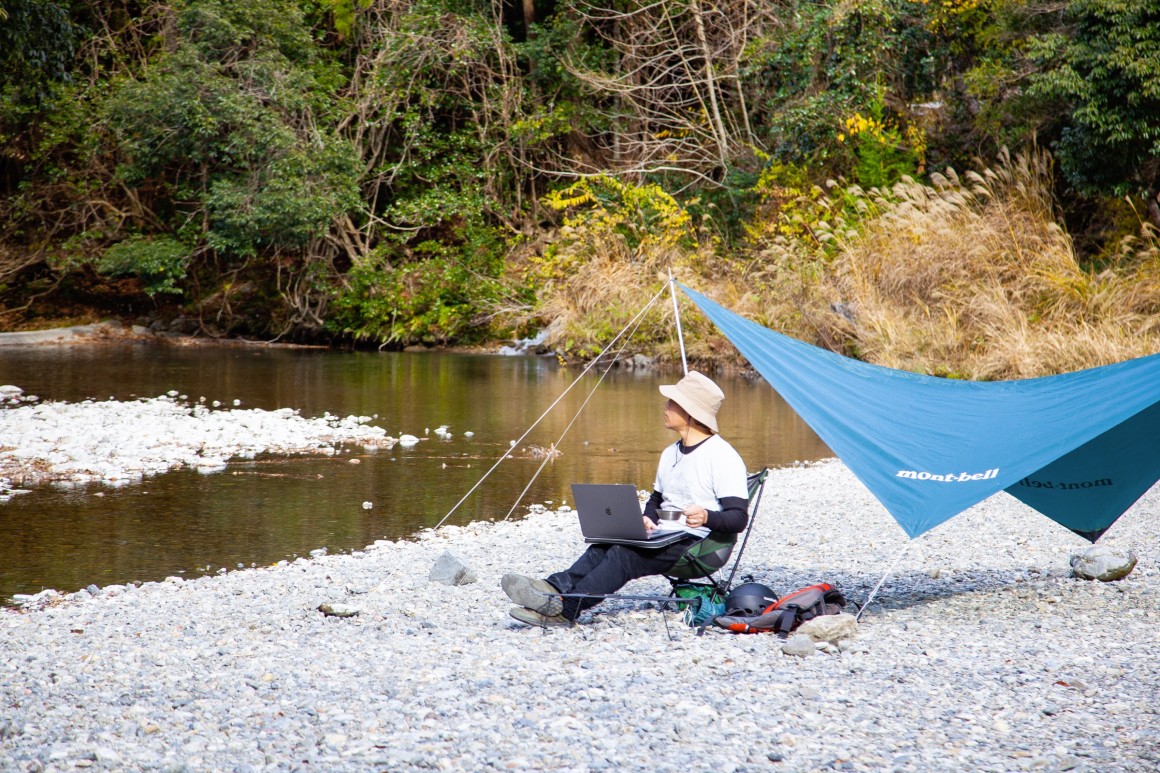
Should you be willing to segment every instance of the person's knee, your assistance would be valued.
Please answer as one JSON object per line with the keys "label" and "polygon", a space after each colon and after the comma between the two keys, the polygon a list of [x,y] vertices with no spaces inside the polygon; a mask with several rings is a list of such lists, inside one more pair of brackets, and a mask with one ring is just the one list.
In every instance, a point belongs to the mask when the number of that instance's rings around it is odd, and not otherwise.
{"label": "person's knee", "polygon": [[611,544],[606,553],[606,557],[611,557],[621,561],[629,561],[634,560],[639,556],[632,547],[620,544]]}
{"label": "person's knee", "polygon": [[617,567],[616,571],[626,580],[635,578],[653,573],[648,561],[644,560],[640,554],[629,546],[615,545],[616,550],[610,550],[606,555],[606,565]]}

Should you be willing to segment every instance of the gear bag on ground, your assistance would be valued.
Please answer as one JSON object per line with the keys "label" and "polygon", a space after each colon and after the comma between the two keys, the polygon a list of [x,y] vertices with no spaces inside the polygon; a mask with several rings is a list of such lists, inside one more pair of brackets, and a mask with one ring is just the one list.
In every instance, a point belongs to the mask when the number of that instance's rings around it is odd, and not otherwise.
{"label": "gear bag on ground", "polygon": [[756,615],[723,615],[715,619],[716,625],[738,633],[752,633],[773,632],[784,638],[802,623],[822,615],[839,614],[847,603],[841,591],[827,583],[818,583],[794,591],[784,596]]}

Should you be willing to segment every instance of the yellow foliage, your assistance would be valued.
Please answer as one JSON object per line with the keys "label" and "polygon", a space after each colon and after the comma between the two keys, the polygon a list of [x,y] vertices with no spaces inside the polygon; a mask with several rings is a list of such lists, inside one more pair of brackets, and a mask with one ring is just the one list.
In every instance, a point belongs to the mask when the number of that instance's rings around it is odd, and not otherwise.
{"label": "yellow foliage", "polygon": [[925,171],[927,140],[926,133],[923,128],[915,124],[909,124],[905,130],[905,137],[917,162],[917,173],[922,175]]}
{"label": "yellow foliage", "polygon": [[[528,323],[534,318],[549,321],[546,343],[572,356],[587,357],[600,350],[639,309],[642,302],[654,294],[668,270],[696,260],[701,240],[688,209],[657,184],[637,184],[602,175],[586,178],[542,198],[544,205],[565,215],[541,253],[525,256],[518,281],[535,287],[540,305],[514,317],[516,323]],[[665,354],[676,348],[671,316],[660,310],[645,322],[634,343],[636,350]]]}
{"label": "yellow foliage", "polygon": [[558,211],[573,210],[564,222],[569,238],[565,242],[578,242],[595,232],[621,235],[633,251],[656,246],[668,248],[693,239],[692,222],[688,210],[654,182],[638,186],[603,174],[581,180],[564,189],[551,192],[542,200],[549,207]]}
{"label": "yellow foliage", "polygon": [[844,121],[846,132],[851,138],[860,134],[868,135],[879,141],[884,141],[886,137],[886,128],[883,122],[872,117],[865,117],[856,111],[855,114]]}
{"label": "yellow foliage", "polygon": [[589,190],[578,183],[567,188],[550,192],[540,200],[547,207],[559,211],[589,203],[594,202],[595,198]]}

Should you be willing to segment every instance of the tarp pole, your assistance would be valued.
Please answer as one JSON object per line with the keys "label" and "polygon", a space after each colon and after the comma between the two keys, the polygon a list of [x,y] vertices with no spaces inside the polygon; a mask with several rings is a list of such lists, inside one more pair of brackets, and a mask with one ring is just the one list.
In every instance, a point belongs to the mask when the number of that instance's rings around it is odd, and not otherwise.
{"label": "tarp pole", "polygon": [[669,275],[669,283],[675,318],[684,375],[688,375],[688,368],[681,324],[681,320],[675,288],[675,284],[670,266],[668,271]]}

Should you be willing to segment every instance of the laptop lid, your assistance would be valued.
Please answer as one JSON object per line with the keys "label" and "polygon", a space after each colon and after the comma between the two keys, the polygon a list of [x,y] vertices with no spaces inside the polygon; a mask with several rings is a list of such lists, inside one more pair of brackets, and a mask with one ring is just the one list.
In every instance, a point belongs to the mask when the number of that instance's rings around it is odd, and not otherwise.
{"label": "laptop lid", "polygon": [[618,539],[646,540],[650,537],[643,524],[642,510],[635,486],[630,484],[591,484],[573,483],[572,490],[582,532],[586,539]]}

